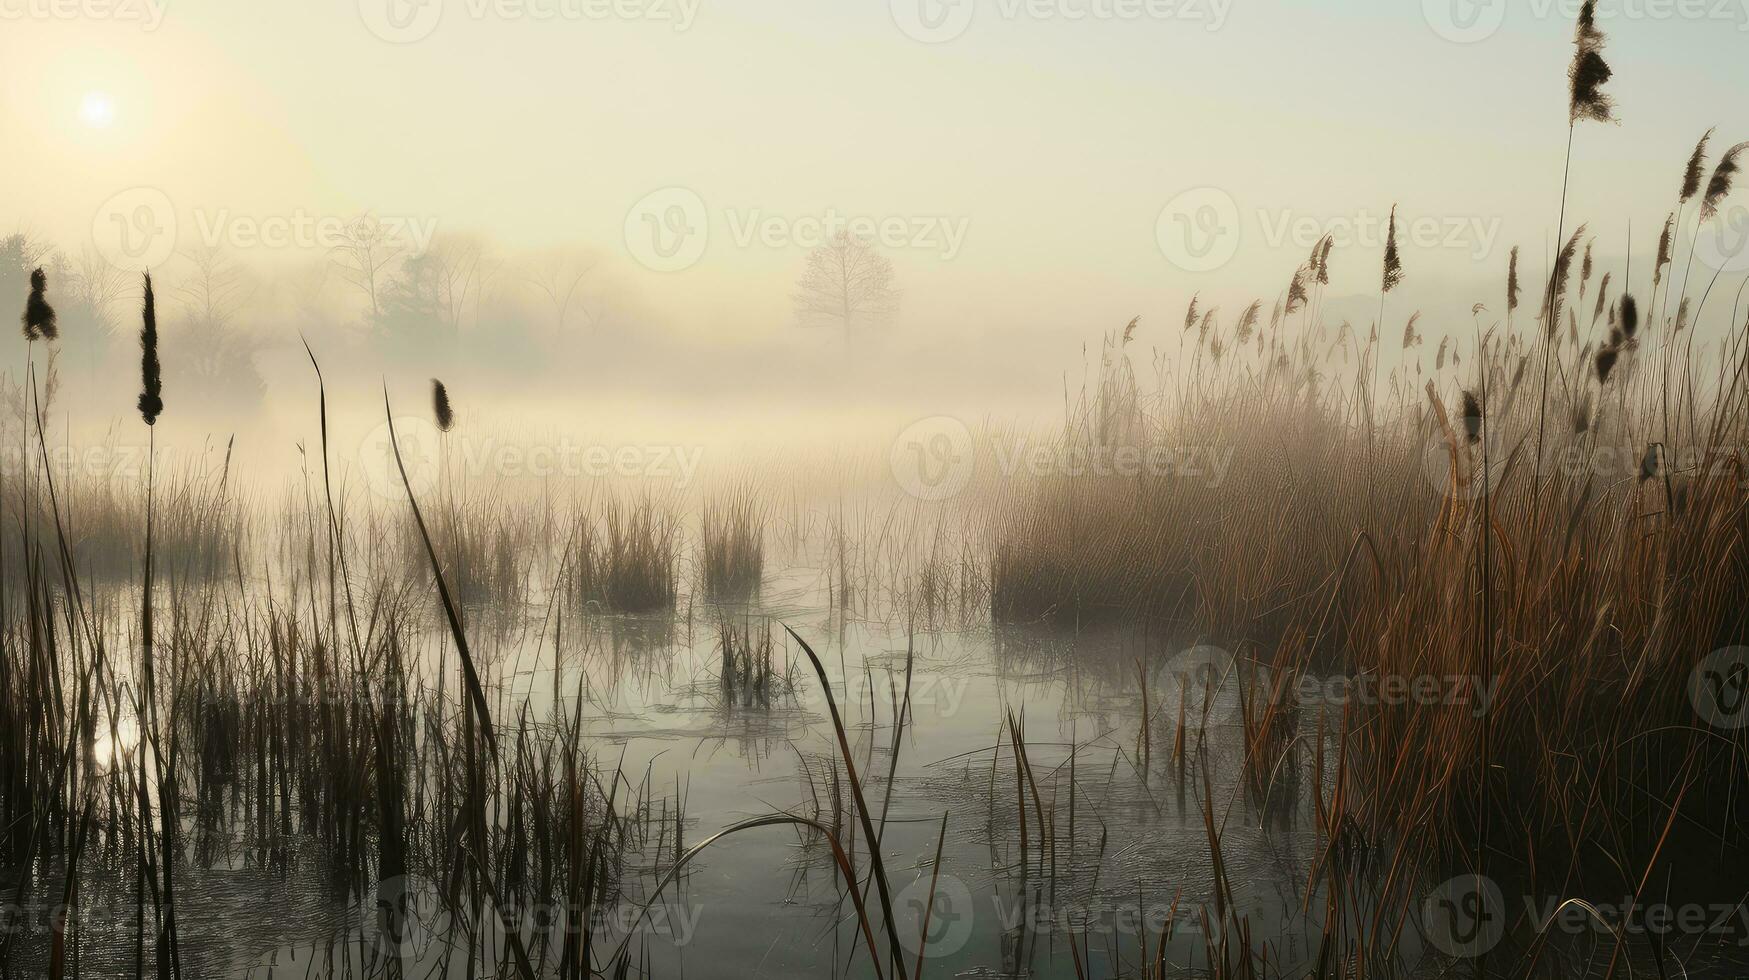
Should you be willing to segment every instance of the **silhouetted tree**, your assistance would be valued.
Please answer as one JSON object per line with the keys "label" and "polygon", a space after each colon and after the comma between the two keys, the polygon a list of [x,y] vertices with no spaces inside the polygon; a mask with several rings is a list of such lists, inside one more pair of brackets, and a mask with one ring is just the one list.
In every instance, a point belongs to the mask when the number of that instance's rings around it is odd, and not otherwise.
{"label": "silhouetted tree", "polygon": [[846,232],[839,232],[831,241],[810,251],[794,297],[798,318],[805,326],[824,325],[840,327],[848,334],[854,329],[887,323],[897,310],[898,300],[892,263],[865,241]]}

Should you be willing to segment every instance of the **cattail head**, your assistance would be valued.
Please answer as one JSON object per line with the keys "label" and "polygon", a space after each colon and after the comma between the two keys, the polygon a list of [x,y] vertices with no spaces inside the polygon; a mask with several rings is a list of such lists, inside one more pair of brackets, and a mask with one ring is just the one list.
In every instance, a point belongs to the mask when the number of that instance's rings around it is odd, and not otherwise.
{"label": "cattail head", "polygon": [[1597,378],[1600,384],[1607,383],[1609,376],[1616,364],[1619,356],[1619,351],[1612,345],[1607,345],[1597,352],[1595,363],[1595,369]]}
{"label": "cattail head", "polygon": [[52,340],[58,338],[56,313],[46,299],[46,275],[40,266],[30,274],[30,290],[25,310],[21,317],[25,337],[31,341],[41,338]]}
{"label": "cattail head", "polygon": [[1680,304],[1676,320],[1672,333],[1679,333],[1683,331],[1688,324],[1688,320],[1690,307],[1690,297],[1684,296]]}
{"label": "cattail head", "polygon": [[1710,128],[1697,143],[1685,169],[1679,199],[1680,203],[1685,203],[1699,191],[1704,171],[1705,152],[1714,130]]}
{"label": "cattail head", "polygon": [[1383,293],[1389,293],[1402,281],[1403,273],[1397,242],[1395,218],[1396,206],[1393,205],[1390,216],[1383,264],[1382,289]]}
{"label": "cattail head", "polygon": [[1461,418],[1467,439],[1472,445],[1480,440],[1483,421],[1483,410],[1480,402],[1476,396],[1471,390],[1465,389],[1462,393],[1462,407]]}
{"label": "cattail head", "polygon": [[155,313],[155,303],[150,274],[145,273],[141,341],[142,357],[142,391],[137,405],[143,419],[148,426],[154,425],[163,408],[161,396],[161,372],[158,354],[158,337]]}
{"label": "cattail head", "polygon": [[[454,417],[445,385],[439,379],[432,378],[433,406],[436,424],[441,432],[449,432],[454,424]],[[1129,328],[1133,330],[1134,321]],[[1126,343],[1129,336],[1126,331]]]}
{"label": "cattail head", "polygon": [[1749,147],[1749,141],[1732,146],[1721,158],[1707,186],[1700,213],[1701,220],[1707,220],[1716,215],[1723,200],[1730,192],[1738,168],[1737,157],[1744,150]]}
{"label": "cattail head", "polygon": [[1186,332],[1196,325],[1199,317],[1198,302],[1199,294],[1194,294],[1188,308],[1185,319],[1183,328]]}
{"label": "cattail head", "polygon": [[1594,268],[1593,257],[1594,237],[1586,241],[1581,267],[1580,291],[1582,295],[1591,278]]}
{"label": "cattail head", "polygon": [[1649,444],[1641,465],[1640,478],[1642,482],[1659,476],[1662,472],[1662,445],[1655,442]]}
{"label": "cattail head", "polygon": [[1601,89],[1612,75],[1612,71],[1600,54],[1606,39],[1595,23],[1596,0],[1585,0],[1580,12],[1575,33],[1575,56],[1569,71],[1570,91],[1570,122],[1575,123],[1585,118],[1601,122],[1613,121],[1612,101]]}
{"label": "cattail head", "polygon": [[1444,368],[1450,342],[1450,336],[1442,337],[1441,343],[1437,349],[1435,369],[1440,370]]}
{"label": "cattail head", "polygon": [[1519,248],[1515,245],[1510,252],[1507,288],[1508,313],[1515,311],[1519,304],[1520,290],[1518,271]]}
{"label": "cattail head", "polygon": [[1620,328],[1623,335],[1628,341],[1632,341],[1639,326],[1639,315],[1634,297],[1630,294],[1624,294],[1620,306]]}

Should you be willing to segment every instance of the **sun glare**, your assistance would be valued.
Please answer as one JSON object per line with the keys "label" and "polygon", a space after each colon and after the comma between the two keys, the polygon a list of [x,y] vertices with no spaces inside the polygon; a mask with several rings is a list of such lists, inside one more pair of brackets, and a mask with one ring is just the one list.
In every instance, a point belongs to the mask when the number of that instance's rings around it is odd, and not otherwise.
{"label": "sun glare", "polygon": [[81,103],[79,114],[82,121],[89,127],[100,129],[109,127],[114,120],[115,110],[113,101],[107,94],[100,92],[90,92],[85,95]]}

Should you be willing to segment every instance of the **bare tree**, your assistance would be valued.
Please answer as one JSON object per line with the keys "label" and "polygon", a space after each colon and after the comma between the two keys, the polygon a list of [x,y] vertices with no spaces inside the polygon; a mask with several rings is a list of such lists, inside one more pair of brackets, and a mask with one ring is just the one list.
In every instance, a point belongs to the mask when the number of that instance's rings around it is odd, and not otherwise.
{"label": "bare tree", "polygon": [[82,249],[74,268],[76,278],[75,299],[91,311],[93,317],[105,332],[113,329],[111,310],[132,283],[132,277],[111,263],[96,249],[88,246]]}
{"label": "bare tree", "polygon": [[849,332],[855,328],[882,324],[890,320],[897,308],[898,300],[892,263],[862,239],[841,231],[829,242],[810,251],[794,297],[799,320],[805,325],[832,325]]}
{"label": "bare tree", "polygon": [[371,324],[375,325],[381,316],[380,292],[384,269],[400,255],[404,246],[395,240],[391,229],[373,215],[365,213],[348,224],[342,241],[330,250],[330,256],[343,278],[364,293],[369,306]]}
{"label": "bare tree", "polygon": [[235,409],[258,404],[266,390],[255,361],[261,350],[261,338],[256,332],[233,323],[253,291],[246,273],[220,246],[208,244],[191,248],[182,254],[193,266],[175,292],[187,319],[174,334],[166,338],[166,347],[174,355],[165,360],[182,380],[218,397],[218,403]]}
{"label": "bare tree", "polygon": [[433,265],[432,276],[439,319],[450,331],[459,331],[468,302],[474,302],[477,312],[478,298],[493,270],[484,241],[472,236],[446,235],[436,240],[427,251]]}
{"label": "bare tree", "polygon": [[542,256],[533,263],[533,274],[525,278],[546,301],[551,313],[555,330],[565,332],[574,313],[585,327],[592,329],[597,326],[601,310],[600,300],[584,290],[584,284],[598,264],[593,256],[575,254],[561,248]]}
{"label": "bare tree", "polygon": [[228,326],[236,311],[246,300],[249,289],[243,270],[217,245],[203,244],[182,253],[193,266],[193,271],[179,286],[177,293],[190,320],[199,325],[217,330]]}

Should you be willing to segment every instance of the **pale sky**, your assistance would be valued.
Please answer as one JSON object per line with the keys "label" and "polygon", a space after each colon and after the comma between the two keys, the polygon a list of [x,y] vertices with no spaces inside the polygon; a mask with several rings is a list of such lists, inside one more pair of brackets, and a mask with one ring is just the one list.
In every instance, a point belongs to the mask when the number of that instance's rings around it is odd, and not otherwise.
{"label": "pale sky", "polygon": [[[1060,329],[1081,335],[1129,320],[1169,327],[1192,292],[1269,305],[1308,248],[1291,223],[1358,232],[1332,256],[1332,294],[1374,295],[1380,263],[1376,224],[1393,202],[1431,231],[1405,249],[1409,291],[1480,279],[1496,301],[1510,245],[1523,245],[1528,269],[1540,268],[1554,230],[1567,118],[1565,80],[1576,3],[1535,0],[1505,8],[1448,0],[972,0],[970,23],[932,0],[459,0],[256,3],[217,0],[0,0],[0,228],[25,227],[76,250],[119,191],[149,187],[175,207],[179,244],[221,233],[245,261],[266,266],[298,250],[255,246],[235,229],[374,211],[424,227],[484,234],[509,249],[580,245],[601,250],[650,315],[677,332],[770,334],[787,330],[810,218],[833,214],[897,220],[892,256],[904,293],[902,327],[932,336]],[[1749,136],[1740,103],[1749,86],[1749,0],[1606,0],[1601,9],[1621,126],[1582,124],[1576,138],[1571,214],[1593,222],[1600,255],[1617,254],[1631,218],[1639,250],[1650,249],[1695,138],[1716,123],[1715,152]],[[1156,234],[1163,208],[1185,191],[1211,186],[1232,201],[1242,230],[1231,260],[1207,272],[1176,265]],[[701,255],[681,271],[655,272],[639,261],[636,210],[651,192],[676,188],[703,206],[710,233]],[[915,39],[920,11],[955,36],[932,44]],[[1474,13],[1485,37],[1465,44],[1449,36]],[[775,238],[757,233],[757,222],[776,217]],[[416,39],[390,44],[397,22]]]}

